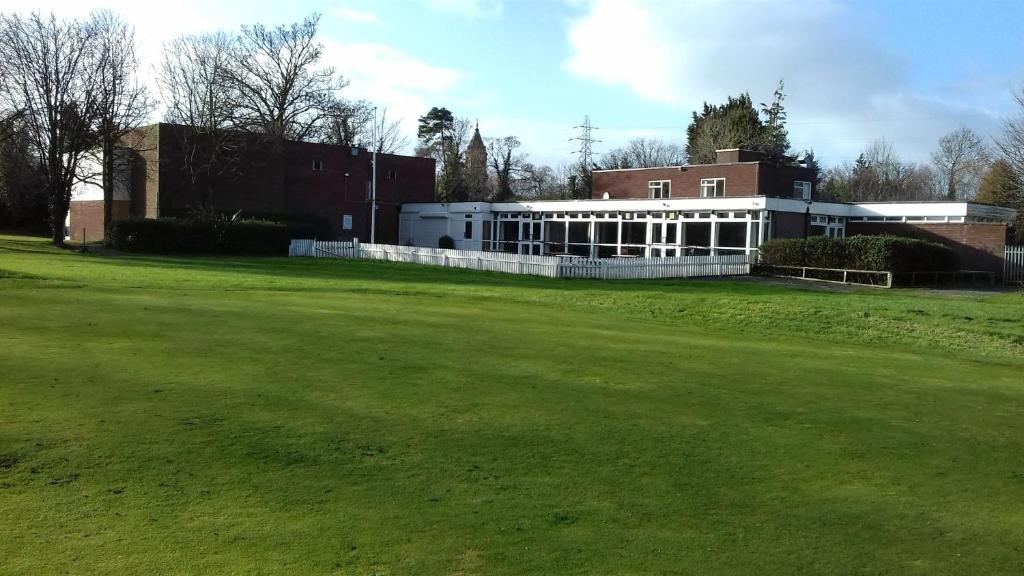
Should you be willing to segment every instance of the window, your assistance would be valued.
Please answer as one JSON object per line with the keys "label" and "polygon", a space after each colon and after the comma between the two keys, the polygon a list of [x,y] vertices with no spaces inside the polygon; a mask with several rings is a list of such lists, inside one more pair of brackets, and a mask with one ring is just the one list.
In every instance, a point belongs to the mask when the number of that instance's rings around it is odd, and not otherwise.
{"label": "window", "polygon": [[465,223],[464,235],[464,239],[472,239],[473,231],[473,224],[470,220]]}
{"label": "window", "polygon": [[649,181],[648,185],[649,187],[649,198],[655,199],[666,198],[671,198],[671,182],[667,180],[661,180],[659,181]]}
{"label": "window", "polygon": [[396,180],[398,172],[397,169],[389,169],[386,174],[385,178],[387,179],[385,180]]}
{"label": "window", "polygon": [[812,183],[808,181],[794,181],[793,198],[805,200],[811,200]]}
{"label": "window", "polygon": [[322,160],[313,160],[312,163],[312,170],[315,171],[321,171],[322,169]]}
{"label": "window", "polygon": [[702,179],[700,183],[700,196],[704,198],[713,197],[720,197],[724,196],[725,178],[710,178],[708,179]]}

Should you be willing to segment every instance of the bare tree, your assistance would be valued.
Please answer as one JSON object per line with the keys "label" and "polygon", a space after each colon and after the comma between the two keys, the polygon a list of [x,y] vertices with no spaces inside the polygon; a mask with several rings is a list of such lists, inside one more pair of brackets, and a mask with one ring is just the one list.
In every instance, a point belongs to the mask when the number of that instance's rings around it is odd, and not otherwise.
{"label": "bare tree", "polygon": [[935,176],[932,170],[927,166],[904,162],[899,158],[891,144],[883,140],[878,140],[868,145],[853,164],[847,163],[829,170],[824,174],[822,199],[856,202],[885,201],[929,200],[934,198]]}
{"label": "bare tree", "polygon": [[57,245],[64,244],[64,220],[68,211],[72,191],[83,156],[97,143],[93,129],[100,114],[101,91],[99,87],[101,76],[96,65],[101,48],[97,39],[97,28],[87,21],[59,20],[53,15],[45,16],[37,12],[26,16],[11,14],[0,15],[0,109],[21,112],[30,148],[39,165],[39,177],[47,196],[52,240]]}
{"label": "bare tree", "polygon": [[513,197],[513,188],[512,184],[525,162],[525,156],[516,154],[517,149],[522,145],[515,135],[491,139],[488,148],[488,160],[495,179],[494,200],[499,201],[507,201]]}
{"label": "bare tree", "polygon": [[656,138],[641,138],[632,139],[626,146],[611,150],[603,155],[601,161],[601,166],[606,169],[635,168],[643,168],[680,165],[685,162],[685,154],[682,147]]}
{"label": "bare tree", "polygon": [[976,194],[981,177],[990,162],[989,153],[983,139],[969,128],[962,126],[939,139],[939,147],[932,155],[932,160],[935,167],[937,176],[945,192],[946,199],[953,201],[960,199],[970,199]]}
{"label": "bare tree", "polygon": [[324,125],[322,138],[325,143],[347,146],[367,146],[372,138],[373,122],[373,105],[365,100],[352,100],[338,99],[330,107]]}
{"label": "bare tree", "polygon": [[996,142],[999,155],[1012,169],[1019,179],[1024,177],[1024,86],[1012,93],[1018,107],[1014,115],[1003,120],[1002,133]]}
{"label": "bare tree", "polygon": [[138,80],[137,73],[140,63],[135,51],[134,29],[110,11],[102,11],[95,14],[91,21],[98,43],[97,49],[98,115],[96,130],[100,144],[98,150],[101,167],[104,211],[103,215],[104,235],[111,222],[115,173],[115,148],[124,135],[140,126],[147,118],[153,108],[153,104],[144,85]]}
{"label": "bare tree", "polygon": [[373,145],[378,153],[390,154],[394,154],[398,153],[408,146],[408,138],[402,133],[400,120],[390,121],[387,120],[387,108],[383,108],[377,121],[373,132],[375,140]]}
{"label": "bare tree", "polygon": [[320,66],[323,55],[323,46],[316,39],[320,14],[315,14],[289,27],[268,28],[260,24],[243,27],[233,47],[233,61],[229,71],[235,96],[236,124],[243,129],[268,135],[278,140],[305,140],[315,138],[324,120],[328,118],[338,90],[346,84],[336,77],[333,68]]}
{"label": "bare tree", "polygon": [[558,175],[552,167],[545,165],[536,165],[525,161],[519,171],[518,176],[512,183],[513,196],[518,199],[536,200],[541,199],[561,199],[562,189]]}
{"label": "bare tree", "polygon": [[185,125],[186,129],[176,131],[183,156],[183,172],[192,186],[199,189],[202,207],[208,207],[218,183],[237,175],[241,159],[242,137],[234,127],[236,97],[228,72],[231,61],[231,39],[226,33],[217,33],[180,37],[166,44],[158,73],[158,82],[166,109],[165,118],[168,122]]}

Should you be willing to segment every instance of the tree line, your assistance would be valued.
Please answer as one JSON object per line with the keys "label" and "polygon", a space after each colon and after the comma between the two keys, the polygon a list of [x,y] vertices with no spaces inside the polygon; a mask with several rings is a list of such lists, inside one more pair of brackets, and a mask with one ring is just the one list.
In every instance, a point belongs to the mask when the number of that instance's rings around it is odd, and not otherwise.
{"label": "tree line", "polygon": [[[111,12],[101,11],[81,19],[60,19],[51,14],[0,14],[0,227],[49,227],[55,244],[63,243],[63,225],[75,183],[87,179],[102,186],[109,223],[113,183],[113,149],[124,136],[147,121],[160,103],[164,121],[194,127],[179,136],[186,179],[199,193],[201,207],[208,206],[217,190],[245,170],[246,151],[256,144],[280,159],[286,139],[365,147],[390,154],[408,146],[398,122],[366,100],[344,98],[347,80],[324,62],[324,48],[317,35],[320,15],[314,14],[294,24],[272,27],[256,24],[229,31],[181,36],[165,44],[157,67],[155,92],[141,82],[133,28]],[[759,151],[771,162],[819,168],[813,150],[793,151],[788,137],[785,84],[781,80],[768,100],[757,105],[746,92],[693,112],[682,145],[655,138],[637,138],[594,159],[579,158],[552,166],[531,162],[515,134],[486,139],[486,155],[470,151],[471,122],[437,106],[419,118],[415,153],[437,160],[437,197],[441,201],[591,198],[591,175],[595,169],[638,168],[715,162],[715,149],[742,148]],[[868,145],[856,160],[818,171],[819,198],[841,201],[974,200],[1018,208],[1024,217],[1024,90],[1013,93],[1018,109],[1004,121],[1000,135],[989,141],[964,126],[940,138],[929,164],[902,161],[891,144],[881,139]],[[283,161],[274,174],[283,187]]]}
{"label": "tree line", "polygon": [[[81,19],[61,19],[52,14],[0,14],[0,227],[37,228],[45,221],[55,244],[63,244],[64,222],[76,182],[93,181],[102,187],[108,224],[113,190],[113,149],[127,133],[146,123],[160,102],[164,121],[194,127],[182,134],[181,148],[187,180],[200,191],[204,207],[218,188],[243,170],[246,147],[261,145],[280,157],[284,140],[312,141],[365,147],[389,154],[406,146],[398,121],[388,119],[386,108],[378,112],[370,102],[342,97],[347,81],[324,62],[323,46],[317,38],[318,13],[288,26],[243,25],[238,31],[181,36],[165,44],[158,67],[155,93],[141,82],[133,28],[112,12],[100,11]],[[101,167],[90,174],[88,166]]]}

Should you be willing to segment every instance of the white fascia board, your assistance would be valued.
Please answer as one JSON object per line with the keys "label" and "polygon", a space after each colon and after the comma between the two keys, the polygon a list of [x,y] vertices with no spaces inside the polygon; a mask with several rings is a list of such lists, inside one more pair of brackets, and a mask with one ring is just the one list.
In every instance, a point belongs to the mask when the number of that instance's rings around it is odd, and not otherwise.
{"label": "white fascia board", "polygon": [[450,203],[432,202],[425,203],[406,203],[401,205],[401,212],[404,213],[414,214],[423,212],[436,213],[440,212],[445,213],[458,213],[489,212],[491,209],[491,203],[487,202],[454,202]]}
{"label": "white fascia board", "polygon": [[679,198],[657,199],[600,199],[561,201],[531,201],[494,203],[491,208],[496,212],[571,212],[648,211],[668,211],[759,210],[765,208],[766,197],[721,197],[719,198]]}
{"label": "white fascia board", "polygon": [[[905,202],[849,203],[819,202],[810,202],[810,213],[818,215],[843,216],[851,218],[880,217],[898,218],[903,217],[981,217],[995,219],[1006,222],[1012,221],[1016,213],[1012,209],[988,205],[963,202]],[[768,198],[768,210],[788,212],[806,212],[809,203],[802,200],[779,198]]]}
{"label": "white fascia board", "polygon": [[896,203],[864,203],[851,205],[851,216],[856,217],[880,216],[885,217],[976,217],[993,219],[1009,223],[1016,217],[1016,211],[1009,208],[966,202],[898,202]]}
{"label": "white fascia board", "polygon": [[843,217],[849,217],[851,205],[842,203],[813,201],[809,202],[799,199],[777,198],[767,198],[767,209],[773,211],[797,213],[805,213],[809,205],[811,214]]}
{"label": "white fascia board", "polygon": [[915,217],[938,216],[961,217],[967,215],[967,203],[953,202],[898,202],[894,203],[863,203],[851,205],[850,216],[855,217],[869,217],[873,216],[890,217]]}

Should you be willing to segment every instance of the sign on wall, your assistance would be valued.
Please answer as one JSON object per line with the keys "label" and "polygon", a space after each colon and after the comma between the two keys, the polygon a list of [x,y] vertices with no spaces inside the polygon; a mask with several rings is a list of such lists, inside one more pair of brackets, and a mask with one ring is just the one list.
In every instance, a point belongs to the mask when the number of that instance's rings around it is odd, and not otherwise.
{"label": "sign on wall", "polygon": [[352,215],[344,214],[342,221],[342,226],[343,230],[352,230]]}

